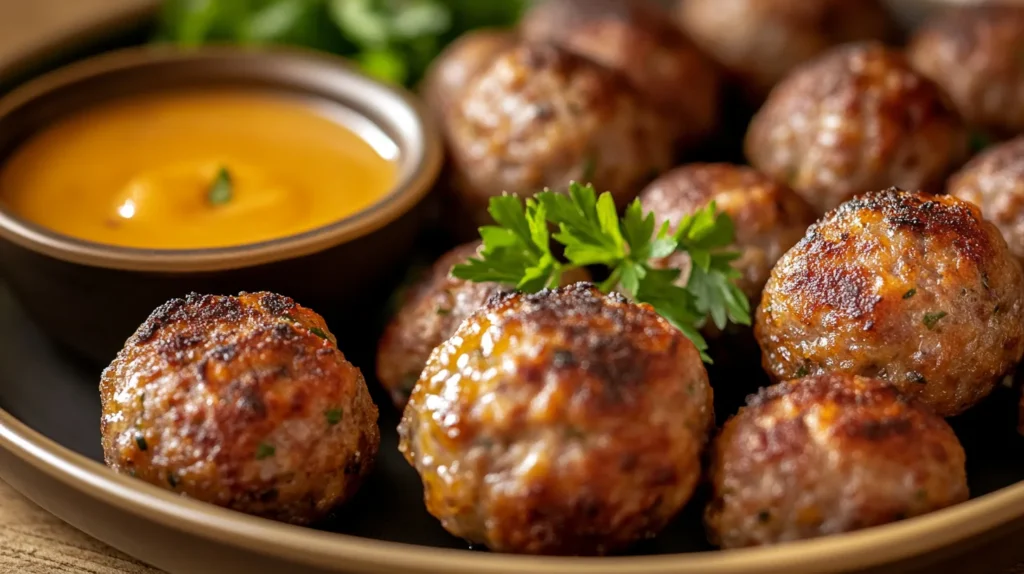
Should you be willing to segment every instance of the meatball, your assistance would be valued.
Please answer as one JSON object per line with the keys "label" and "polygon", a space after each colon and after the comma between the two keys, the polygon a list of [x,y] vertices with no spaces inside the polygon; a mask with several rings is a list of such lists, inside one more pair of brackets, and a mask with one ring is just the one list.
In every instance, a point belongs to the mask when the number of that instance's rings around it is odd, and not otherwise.
{"label": "meatball", "polygon": [[767,284],[756,317],[755,334],[763,351],[763,367],[776,381],[827,372],[838,372],[878,378],[893,384],[906,394],[917,397],[941,416],[956,415],[983,399],[1003,376],[1011,373],[1024,352],[1024,275],[995,226],[984,220],[977,206],[951,196],[935,196],[892,189],[856,197],[840,206],[810,228],[805,237],[779,260]]}
{"label": "meatball", "polygon": [[947,192],[975,204],[980,207],[983,216],[998,227],[1009,246],[1010,251],[1020,260],[1024,260],[1024,137],[1020,137],[988,149],[977,156],[948,181]]}
{"label": "meatball", "polygon": [[476,254],[480,242],[474,242],[459,246],[443,255],[431,268],[408,292],[397,313],[387,326],[378,345],[377,356],[377,378],[388,391],[395,405],[400,409],[404,407],[433,349],[450,337],[464,320],[481,307],[493,295],[504,289],[497,283],[478,283],[456,278],[451,275],[451,269]]}
{"label": "meatball", "polygon": [[921,515],[968,499],[964,451],[950,426],[920,403],[899,393],[894,387],[875,379],[839,374],[827,374],[776,384],[750,397],[747,406],[727,422],[713,444],[710,476],[713,492],[705,517],[710,542],[726,548],[757,546],[852,531]]}
{"label": "meatball", "polygon": [[694,144],[712,131],[718,118],[719,70],[671,21],[671,15],[650,0],[548,0],[537,5],[525,15],[521,27],[523,36],[527,41],[556,43],[563,47],[623,73],[632,83],[659,111],[663,118],[670,118],[683,145]]}
{"label": "meatball", "polygon": [[434,351],[410,399],[399,428],[400,450],[422,476],[427,508],[450,533],[497,551],[542,554],[588,555],[612,553],[661,530],[689,499],[701,474],[700,457],[713,421],[711,387],[697,350],[689,340],[646,305],[632,304],[617,294],[605,295],[588,283],[578,283],[558,290],[497,296],[460,326],[455,335]]}
{"label": "meatball", "polygon": [[962,117],[971,125],[997,136],[1012,136],[1024,131],[1024,71],[1021,60],[1024,49],[1024,6],[989,6],[966,7],[942,12],[924,25],[916,32],[908,48],[908,58],[917,70],[937,83],[948,93]]}
{"label": "meatball", "polygon": [[879,0],[678,0],[677,18],[682,27],[698,45],[715,58],[733,75],[744,93],[753,101],[759,101],[793,68],[836,45],[856,41],[888,38],[894,28]]}
{"label": "meatball", "polygon": [[378,413],[360,371],[346,360],[321,317],[288,298],[267,292],[232,297],[196,295],[170,301],[155,310],[130,338],[109,367],[104,370],[100,386],[102,405],[102,439],[105,461],[112,469],[200,500],[255,515],[296,524],[315,522],[354,494],[372,466],[379,444]]}
{"label": "meatball", "polygon": [[[755,307],[773,266],[786,251],[798,242],[815,219],[814,211],[802,198],[784,185],[777,183],[749,167],[720,163],[711,164],[697,163],[676,168],[654,181],[641,193],[640,198],[644,212],[654,212],[658,226],[667,221],[674,229],[684,217],[692,215],[714,201],[718,210],[729,215],[735,226],[735,244],[730,248],[741,254],[734,264],[743,274],[736,282]],[[659,262],[657,266],[689,269],[690,263],[687,254],[678,252]]]}
{"label": "meatball", "polygon": [[428,69],[421,86],[421,92],[428,106],[443,127],[448,109],[457,101],[461,92],[470,81],[493,61],[500,52],[514,45],[517,37],[513,32],[501,29],[479,29],[467,32],[454,41],[439,55],[433,61]]}
{"label": "meatball", "polygon": [[946,176],[966,156],[966,133],[957,115],[950,110],[941,91],[931,82],[910,69],[901,53],[873,42],[840,47],[795,70],[773,92],[752,121],[745,140],[745,151],[751,164],[773,178],[787,183],[823,213],[858,193],[893,186],[937,192]]}
{"label": "meatball", "polygon": [[456,214],[455,219],[467,219],[472,225],[486,225],[492,221],[486,209],[489,198],[506,192],[528,195],[547,187],[562,190],[573,180],[585,180],[594,184],[599,191],[610,190],[621,208],[655,175],[670,166],[673,149],[671,129],[616,73],[582,57],[550,45],[524,44],[503,53],[471,82],[451,112],[448,129],[454,176],[453,185],[466,214]]}

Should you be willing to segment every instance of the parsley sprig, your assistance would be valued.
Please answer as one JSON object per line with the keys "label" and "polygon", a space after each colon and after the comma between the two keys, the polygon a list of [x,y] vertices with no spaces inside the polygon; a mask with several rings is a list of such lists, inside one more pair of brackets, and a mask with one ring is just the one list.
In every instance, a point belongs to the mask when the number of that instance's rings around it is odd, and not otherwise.
{"label": "parsley sprig", "polygon": [[[567,194],[545,191],[523,201],[513,194],[490,198],[489,211],[497,225],[483,227],[479,230],[483,243],[479,256],[453,268],[454,276],[470,281],[503,283],[528,293],[558,286],[563,273],[574,268],[599,266],[607,269],[607,277],[598,287],[605,292],[615,290],[639,302],[647,303],[694,342],[705,362],[712,362],[706,353],[707,343],[699,332],[709,318],[720,330],[730,323],[750,325],[749,301],[733,281],[741,274],[730,264],[740,254],[725,250],[734,240],[732,220],[725,213],[718,213],[714,203],[682,220],[673,233],[666,222],[657,229],[653,213],[644,213],[638,199],[631,203],[620,218],[610,193],[597,194],[592,186],[572,183]],[[652,262],[675,252],[686,252],[692,263],[685,285],[680,285],[681,269],[653,267]],[[564,262],[551,251],[551,239],[564,246]],[[557,232],[550,234],[550,224],[557,226]]]}

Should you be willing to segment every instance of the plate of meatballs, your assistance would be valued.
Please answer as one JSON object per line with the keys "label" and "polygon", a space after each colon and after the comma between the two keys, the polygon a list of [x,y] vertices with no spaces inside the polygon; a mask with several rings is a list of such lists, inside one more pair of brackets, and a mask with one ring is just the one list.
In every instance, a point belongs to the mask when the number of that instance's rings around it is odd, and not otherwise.
{"label": "plate of meatballs", "polygon": [[98,367],[50,339],[4,286],[0,295],[0,462],[14,485],[59,491],[43,504],[75,524],[100,514],[121,533],[120,548],[177,572],[644,573],[929,572],[953,559],[993,572],[1024,558],[1014,541],[1024,532],[1024,403],[1018,371],[1024,350],[1024,5],[981,3],[916,12],[897,0],[545,0],[531,5],[515,29],[479,29],[454,40],[431,65],[418,91],[444,141],[446,160],[435,188],[423,205],[428,227],[411,264],[358,315],[319,313],[291,295],[267,290],[182,294],[154,308],[114,356]]}

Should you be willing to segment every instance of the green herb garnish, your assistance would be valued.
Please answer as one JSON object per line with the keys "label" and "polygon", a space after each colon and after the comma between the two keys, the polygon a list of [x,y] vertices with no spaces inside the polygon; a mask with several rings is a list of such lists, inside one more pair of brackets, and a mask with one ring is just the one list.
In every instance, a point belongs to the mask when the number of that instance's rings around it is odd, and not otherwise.
{"label": "green herb garnish", "polygon": [[904,299],[908,299],[912,297],[916,294],[916,288],[912,288],[903,294],[902,298]]}
{"label": "green herb garnish", "polygon": [[972,154],[975,154],[983,150],[992,144],[992,138],[983,132],[977,131],[972,131],[968,137],[968,143],[969,149]]}
{"label": "green herb garnish", "polygon": [[[545,191],[523,201],[511,194],[490,198],[489,211],[497,225],[479,228],[484,244],[479,256],[452,268],[453,276],[470,281],[503,283],[528,293],[558,286],[563,272],[580,267],[603,266],[608,270],[608,278],[598,286],[604,292],[616,290],[639,302],[647,303],[694,342],[706,362],[712,362],[706,353],[707,344],[699,331],[709,318],[721,330],[730,322],[750,325],[749,301],[733,281],[741,275],[730,264],[739,254],[725,250],[734,240],[732,220],[725,214],[717,212],[714,203],[681,221],[675,232],[670,232],[668,222],[656,230],[654,213],[644,214],[638,199],[631,203],[620,219],[610,193],[597,194],[592,186],[573,182],[566,194]],[[657,269],[650,263],[675,252],[688,253],[693,265],[682,286],[679,269]],[[565,261],[556,258],[549,247],[552,238],[564,247]],[[557,224],[557,232],[549,236],[550,224]]]}
{"label": "green herb garnish", "polygon": [[134,437],[137,446],[141,451],[145,451],[149,448],[146,440],[142,433],[136,433]]}
{"label": "green herb garnish", "polygon": [[926,379],[921,373],[914,371],[910,371],[907,375],[908,379],[912,382],[920,384],[926,384]]}
{"label": "green herb garnish", "polygon": [[343,409],[329,409],[324,412],[325,418],[329,426],[333,426],[337,424],[342,420],[343,414]]}
{"label": "green herb garnish", "polygon": [[926,327],[930,330],[934,329],[938,321],[948,315],[943,311],[938,311],[936,312],[926,313],[923,318],[923,322]]}
{"label": "green herb garnish", "polygon": [[795,378],[801,378],[807,376],[809,373],[809,368],[806,364],[800,366],[797,370],[795,374]]}
{"label": "green herb garnish", "polygon": [[267,443],[260,443],[256,450],[255,458],[258,460],[262,460],[272,456],[276,453],[276,449],[274,446]]}
{"label": "green herb garnish", "polygon": [[178,484],[179,480],[175,473],[169,472],[167,475],[167,479],[168,483],[171,488],[175,488]]}
{"label": "green herb garnish", "polygon": [[215,205],[222,205],[231,201],[233,193],[233,183],[230,173],[226,167],[221,167],[218,171],[216,176],[207,193],[207,198],[210,204]]}
{"label": "green herb garnish", "polygon": [[528,4],[526,0],[164,0],[158,24],[156,40],[184,46],[230,43],[245,45],[294,45],[349,56],[367,73],[384,80],[413,86],[421,79],[431,61],[451,42],[467,31],[479,28],[513,28]]}
{"label": "green herb garnish", "polygon": [[308,330],[313,334],[325,340],[329,340],[328,335],[321,329],[317,327],[312,327]]}

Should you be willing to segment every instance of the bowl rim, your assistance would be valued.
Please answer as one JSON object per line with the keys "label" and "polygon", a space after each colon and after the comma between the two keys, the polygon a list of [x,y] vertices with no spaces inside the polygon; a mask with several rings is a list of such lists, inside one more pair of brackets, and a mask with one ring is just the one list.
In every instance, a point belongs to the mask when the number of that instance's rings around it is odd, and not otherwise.
{"label": "bowl rim", "polygon": [[867,568],[920,555],[995,529],[1024,514],[1024,481],[944,509],[891,524],[848,533],[766,547],[663,555],[589,558],[571,557],[543,557],[483,553],[378,540],[290,525],[237,512],[180,496],[159,487],[118,474],[99,463],[56,443],[0,408],[0,447],[52,478],[83,495],[158,524],[261,555],[275,556],[299,565],[330,568],[356,564],[407,572],[444,571],[453,574],[520,574],[527,571],[560,574],[766,574],[830,570],[841,565],[844,570]]}
{"label": "bowl rim", "polygon": [[[309,255],[367,235],[394,221],[415,207],[428,193],[437,179],[443,162],[443,148],[439,130],[424,104],[402,87],[381,82],[362,73],[350,62],[342,57],[298,47],[270,46],[231,46],[217,45],[188,49],[159,45],[143,45],[108,51],[61,67],[26,82],[0,98],[0,119],[16,114],[25,106],[45,95],[68,89],[95,76],[128,72],[152,65],[154,74],[162,66],[211,61],[242,62],[258,58],[290,65],[312,66],[345,81],[332,83],[348,99],[331,98],[388,135],[399,149],[398,180],[386,194],[360,211],[317,228],[267,240],[233,246],[189,249],[156,249],[127,247],[78,239],[20,218],[0,203],[0,238],[40,254],[71,263],[117,270],[179,273],[221,271],[253,266]],[[384,117],[399,113],[412,117],[412,124],[398,126],[402,137],[393,137],[394,130],[352,104],[362,105]],[[275,82],[286,88],[288,84],[281,79]]]}

